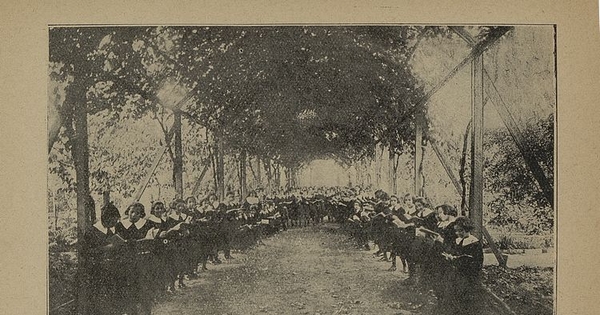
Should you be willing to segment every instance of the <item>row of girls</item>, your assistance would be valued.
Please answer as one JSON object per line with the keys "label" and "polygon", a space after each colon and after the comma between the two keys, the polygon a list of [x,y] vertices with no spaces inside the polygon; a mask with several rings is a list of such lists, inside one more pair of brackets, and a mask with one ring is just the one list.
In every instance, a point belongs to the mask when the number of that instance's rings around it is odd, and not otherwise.
{"label": "row of girls", "polygon": [[207,261],[217,264],[221,263],[220,252],[226,260],[233,259],[231,252],[232,241],[236,232],[243,228],[254,237],[244,237],[248,240],[259,241],[261,236],[252,231],[253,223],[263,221],[267,217],[273,217],[275,210],[271,203],[261,207],[257,195],[251,193],[242,205],[234,204],[234,194],[228,193],[224,202],[219,202],[216,195],[212,194],[202,199],[199,206],[194,197],[189,197],[185,200],[178,199],[169,204],[168,210],[163,202],[157,201],[148,209],[140,203],[134,203],[127,208],[123,218],[118,210],[111,202],[101,209],[101,218],[85,233],[81,248],[84,261],[85,286],[91,293],[89,298],[90,314],[151,314],[152,300],[165,293],[171,293],[186,286],[185,280],[197,277],[200,269],[206,270]]}
{"label": "row of girls", "polygon": [[387,255],[389,252],[392,263],[391,271],[396,270],[396,256],[400,257],[405,270],[410,274],[404,284],[411,285],[421,285],[434,292],[438,300],[438,314],[479,314],[478,297],[480,292],[479,278],[483,263],[483,251],[481,242],[472,233],[475,227],[469,218],[458,215],[457,210],[452,206],[444,204],[431,208],[425,198],[406,195],[401,199],[396,196],[390,196],[382,190],[375,192],[375,198],[368,199],[358,198],[353,202],[353,214],[348,220],[353,236],[361,248],[369,249],[368,244],[370,240],[379,248],[373,255],[389,262]]}

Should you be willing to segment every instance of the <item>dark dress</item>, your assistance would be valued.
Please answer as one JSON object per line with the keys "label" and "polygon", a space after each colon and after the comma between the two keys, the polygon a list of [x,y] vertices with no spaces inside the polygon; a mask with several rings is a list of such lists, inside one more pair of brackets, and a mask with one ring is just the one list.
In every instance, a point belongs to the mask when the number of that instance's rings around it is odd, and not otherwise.
{"label": "dark dress", "polygon": [[455,241],[457,237],[454,229],[455,223],[453,220],[452,222],[445,224],[441,221],[435,231],[443,238],[443,242],[436,242],[429,255],[432,263],[430,272],[431,274],[431,279],[434,285],[432,287],[439,301],[447,298],[447,295],[452,293],[453,287],[453,281],[448,281],[449,274],[453,273],[451,262],[444,258],[443,253],[451,252],[456,245]]}
{"label": "dark dress", "polygon": [[118,249],[108,249],[104,246],[110,245],[110,238],[114,235],[113,231],[109,229],[99,228],[100,224],[95,224],[86,231],[82,243],[81,249],[84,260],[84,281],[92,293],[90,300],[92,314],[116,314],[125,301],[122,297],[126,279],[120,268],[119,257],[122,250]]}
{"label": "dark dress", "polygon": [[177,279],[182,279],[183,273],[187,267],[188,260],[187,255],[187,249],[186,228],[183,223],[178,230],[171,230],[172,229],[179,224],[184,222],[185,218],[181,215],[172,214],[167,217],[166,226],[170,231],[166,234],[169,241],[167,248],[167,255],[171,258],[169,268],[171,276],[171,281],[175,281]]}
{"label": "dark dress", "polygon": [[158,296],[165,290],[169,283],[171,278],[169,266],[172,258],[167,254],[169,253],[168,248],[169,244],[167,239],[159,238],[160,233],[168,230],[168,227],[166,219],[161,218],[151,215],[148,219],[148,223],[155,229],[157,229],[154,249],[150,258],[150,263],[153,269],[148,273],[152,280],[150,290],[152,290],[152,296]]}
{"label": "dark dress", "polygon": [[452,254],[459,257],[451,261],[452,268],[452,272],[448,274],[448,292],[442,302],[442,307],[443,314],[480,314],[480,298],[477,297],[481,293],[480,288],[480,274],[483,264],[483,252],[481,242],[472,235],[464,239],[457,239],[452,249]]}

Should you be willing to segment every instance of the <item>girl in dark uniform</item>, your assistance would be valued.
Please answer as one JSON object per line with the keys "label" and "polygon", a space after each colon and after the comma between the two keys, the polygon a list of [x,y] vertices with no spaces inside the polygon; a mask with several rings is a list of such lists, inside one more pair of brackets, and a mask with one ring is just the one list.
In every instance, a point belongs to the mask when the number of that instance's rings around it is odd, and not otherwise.
{"label": "girl in dark uniform", "polygon": [[158,241],[153,257],[155,267],[152,273],[154,278],[153,285],[153,294],[156,296],[167,290],[170,280],[169,264],[171,257],[167,254],[169,253],[168,249],[169,245],[166,239],[168,229],[166,209],[164,203],[159,201],[157,201],[152,204],[151,213],[147,220],[153,226],[152,231],[152,237],[159,240]]}
{"label": "girl in dark uniform", "polygon": [[153,203],[151,210],[151,214],[147,219],[154,229],[159,230],[154,236],[154,238],[164,238],[168,229],[167,217],[166,209],[164,203],[159,201]]}
{"label": "girl in dark uniform", "polygon": [[[448,275],[452,270],[450,262],[443,257],[442,253],[451,251],[454,246],[457,236],[454,227],[457,214],[457,210],[453,207],[444,203],[435,208],[436,215],[438,219],[438,223],[435,230],[438,234],[435,240],[435,244],[428,258],[432,261],[431,278],[434,285],[432,287],[439,302],[448,298],[448,294],[452,291],[452,283],[446,280]],[[438,304],[443,305],[444,301]]]}
{"label": "girl in dark uniform", "polygon": [[452,273],[448,278],[453,288],[451,293],[448,298],[444,300],[442,309],[445,314],[479,314],[479,310],[477,294],[480,292],[480,274],[483,264],[483,252],[481,242],[474,236],[470,233],[474,230],[474,226],[470,219],[463,217],[459,217],[455,220],[454,229],[457,236],[454,245],[449,253],[443,253],[444,257],[452,264]]}
{"label": "girl in dark uniform", "polygon": [[133,203],[128,209],[128,218],[122,220],[115,226],[116,233],[120,235],[123,239],[128,240],[137,240],[146,238],[149,230],[153,227],[153,223],[149,222],[144,218],[146,215],[144,207],[141,203]]}
{"label": "girl in dark uniform", "polygon": [[186,205],[184,200],[180,199],[176,199],[171,203],[170,208],[171,208],[167,219],[167,225],[169,229],[167,236],[171,242],[170,250],[171,257],[172,285],[168,291],[172,293],[177,283],[177,287],[182,288],[186,287],[184,280],[184,272],[187,266],[186,251],[187,244],[185,239],[189,232],[185,225],[188,216],[184,213]]}
{"label": "girl in dark uniform", "polygon": [[101,219],[88,229],[85,233],[82,242],[81,250],[82,254],[85,278],[86,282],[93,293],[90,298],[91,310],[92,314],[116,314],[121,306],[121,289],[119,275],[119,267],[117,262],[114,257],[118,256],[122,243],[115,242],[115,227],[120,217],[118,209],[111,203],[102,208],[101,215]]}
{"label": "girl in dark uniform", "polygon": [[155,224],[145,219],[146,214],[144,206],[140,203],[133,203],[128,209],[128,218],[118,223],[115,229],[117,233],[128,242],[128,250],[127,254],[122,256],[125,260],[125,265],[121,269],[126,272],[125,291],[123,297],[128,300],[126,314],[149,314],[151,309],[151,302],[149,299],[152,293],[151,287],[152,277],[151,273],[152,269],[150,254],[153,248],[153,243],[137,241],[154,238],[151,232]]}

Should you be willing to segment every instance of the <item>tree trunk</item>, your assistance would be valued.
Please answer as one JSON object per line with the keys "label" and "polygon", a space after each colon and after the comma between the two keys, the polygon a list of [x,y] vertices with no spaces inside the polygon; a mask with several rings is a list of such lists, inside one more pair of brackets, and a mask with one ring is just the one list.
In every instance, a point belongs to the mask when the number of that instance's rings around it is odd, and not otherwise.
{"label": "tree trunk", "polygon": [[[86,230],[91,224],[91,213],[94,209],[89,209],[90,204],[88,200],[90,199],[89,180],[89,160],[88,137],[87,112],[85,90],[81,89],[73,94],[74,120],[74,135],[72,149],[72,155],[74,163],[76,176],[77,206],[77,237],[78,241],[82,241]],[[90,313],[89,304],[89,300],[91,292],[89,286],[84,282],[85,274],[85,257],[81,255],[81,251],[78,251],[78,273],[77,308],[79,314],[86,314]],[[79,87],[72,87],[76,89]]]}
{"label": "tree trunk", "polygon": [[182,132],[181,113],[177,111],[174,114],[174,126],[173,124],[174,132],[174,150],[173,173],[174,185],[176,193],[176,198],[183,198],[183,162],[182,139]]}

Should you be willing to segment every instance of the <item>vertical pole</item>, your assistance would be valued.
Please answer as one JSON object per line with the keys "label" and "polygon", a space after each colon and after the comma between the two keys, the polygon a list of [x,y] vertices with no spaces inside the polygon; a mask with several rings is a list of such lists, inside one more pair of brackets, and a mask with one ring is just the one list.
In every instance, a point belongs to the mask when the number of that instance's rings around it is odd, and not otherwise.
{"label": "vertical pole", "polygon": [[422,146],[423,138],[423,122],[424,118],[422,112],[419,110],[416,115],[415,124],[415,146],[414,169],[414,196],[423,196],[423,182],[422,167],[423,150]]}
{"label": "vertical pole", "polygon": [[484,130],[483,91],[483,55],[475,58],[472,62],[472,135],[471,169],[472,178],[469,198],[470,210],[470,217],[476,227],[475,235],[478,239],[482,239],[483,233],[482,229],[483,225],[483,134]]}
{"label": "vertical pole", "polygon": [[176,194],[176,198],[183,198],[183,163],[182,140],[182,129],[181,114],[178,110],[174,114],[174,126],[173,124],[174,132],[174,151],[173,172],[174,182]]}

